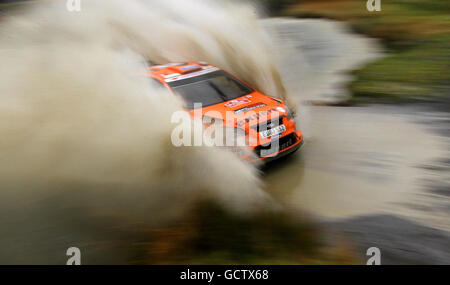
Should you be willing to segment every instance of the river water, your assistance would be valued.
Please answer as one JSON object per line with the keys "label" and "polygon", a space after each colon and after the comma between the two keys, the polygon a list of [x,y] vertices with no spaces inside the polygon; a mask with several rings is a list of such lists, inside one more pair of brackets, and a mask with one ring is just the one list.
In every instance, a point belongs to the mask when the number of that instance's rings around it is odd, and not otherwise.
{"label": "river water", "polygon": [[[279,51],[279,67],[292,97],[299,104],[297,122],[306,136],[306,143],[300,151],[291,157],[268,167],[265,173],[266,189],[276,198],[292,208],[307,212],[325,220],[344,221],[367,217],[391,217],[384,227],[385,219],[374,220],[378,231],[387,231],[399,219],[405,223],[412,223],[414,229],[431,228],[440,230],[436,234],[441,235],[438,243],[432,244],[445,253],[437,262],[449,261],[449,247],[439,247],[450,243],[447,233],[450,229],[449,192],[449,140],[447,135],[436,130],[448,128],[449,117],[448,113],[436,111],[428,106],[409,106],[377,105],[353,107],[338,107],[330,105],[346,96],[345,84],[351,79],[347,71],[382,55],[382,51],[375,41],[351,33],[342,24],[331,21],[318,20],[270,19],[265,21],[264,25],[274,38],[273,42]],[[394,239],[403,240],[398,247],[410,250],[425,242],[425,238],[417,240],[400,235],[401,225],[385,240]],[[360,227],[352,230],[356,234],[368,229]]]}

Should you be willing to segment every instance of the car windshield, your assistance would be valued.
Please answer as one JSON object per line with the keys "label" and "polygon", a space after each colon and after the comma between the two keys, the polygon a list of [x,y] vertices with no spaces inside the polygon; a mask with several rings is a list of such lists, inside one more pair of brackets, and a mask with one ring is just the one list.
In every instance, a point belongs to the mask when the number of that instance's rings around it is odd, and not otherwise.
{"label": "car windshield", "polygon": [[202,108],[208,106],[231,100],[251,93],[254,91],[242,83],[238,80],[223,71],[217,71],[191,78],[174,81],[168,84],[175,93],[182,97],[185,102],[185,107],[188,109],[194,109],[194,103],[201,103]]}

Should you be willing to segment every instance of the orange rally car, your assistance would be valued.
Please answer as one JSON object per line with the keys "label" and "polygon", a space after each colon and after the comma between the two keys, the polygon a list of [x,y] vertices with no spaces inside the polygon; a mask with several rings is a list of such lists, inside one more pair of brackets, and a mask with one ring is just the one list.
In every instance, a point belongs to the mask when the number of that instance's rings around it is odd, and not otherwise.
{"label": "orange rally car", "polygon": [[[157,85],[167,88],[175,95],[182,98],[185,108],[193,117],[204,116],[212,117],[222,124],[224,128],[232,129],[237,137],[245,138],[245,147],[233,147],[242,159],[252,162],[261,160],[265,162],[276,159],[296,151],[303,143],[303,137],[301,131],[296,129],[296,124],[293,115],[286,104],[282,100],[262,94],[234,76],[215,66],[204,62],[188,62],[184,63],[173,63],[161,65],[154,65],[150,63],[148,76],[152,77]],[[255,155],[248,154],[249,148]],[[230,114],[234,115],[230,121]]]}

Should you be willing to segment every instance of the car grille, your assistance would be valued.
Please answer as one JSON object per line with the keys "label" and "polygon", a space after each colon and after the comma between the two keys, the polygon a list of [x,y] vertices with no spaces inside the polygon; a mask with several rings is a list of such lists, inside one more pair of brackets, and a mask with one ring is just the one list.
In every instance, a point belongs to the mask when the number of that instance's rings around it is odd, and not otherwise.
{"label": "car grille", "polygon": [[295,144],[296,140],[295,135],[292,133],[288,135],[280,138],[279,140],[278,138],[278,147],[274,146],[273,145],[273,149],[271,149],[272,143],[274,140],[270,143],[266,144],[267,145],[262,145],[255,147],[254,151],[257,156],[259,157],[263,157],[268,156],[283,150]]}
{"label": "car grille", "polygon": [[280,116],[272,122],[271,120],[264,122],[260,123],[257,125],[250,127],[253,129],[257,131],[258,132],[267,130],[280,125],[283,124],[283,120],[284,116]]}

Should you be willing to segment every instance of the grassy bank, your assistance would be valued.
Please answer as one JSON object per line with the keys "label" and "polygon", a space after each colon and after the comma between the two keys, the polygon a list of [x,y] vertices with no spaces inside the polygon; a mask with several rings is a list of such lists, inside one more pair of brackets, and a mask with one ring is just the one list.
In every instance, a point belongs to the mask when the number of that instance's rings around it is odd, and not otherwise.
{"label": "grassy bank", "polygon": [[285,16],[315,18],[328,18],[347,22],[356,32],[380,39],[387,49],[388,56],[372,63],[359,70],[355,71],[355,81],[349,86],[353,94],[350,102],[387,102],[450,101],[450,75],[449,70],[450,48],[450,4],[445,0],[381,0],[381,12],[367,12],[365,0],[305,0],[298,3],[283,6],[275,14]]}

